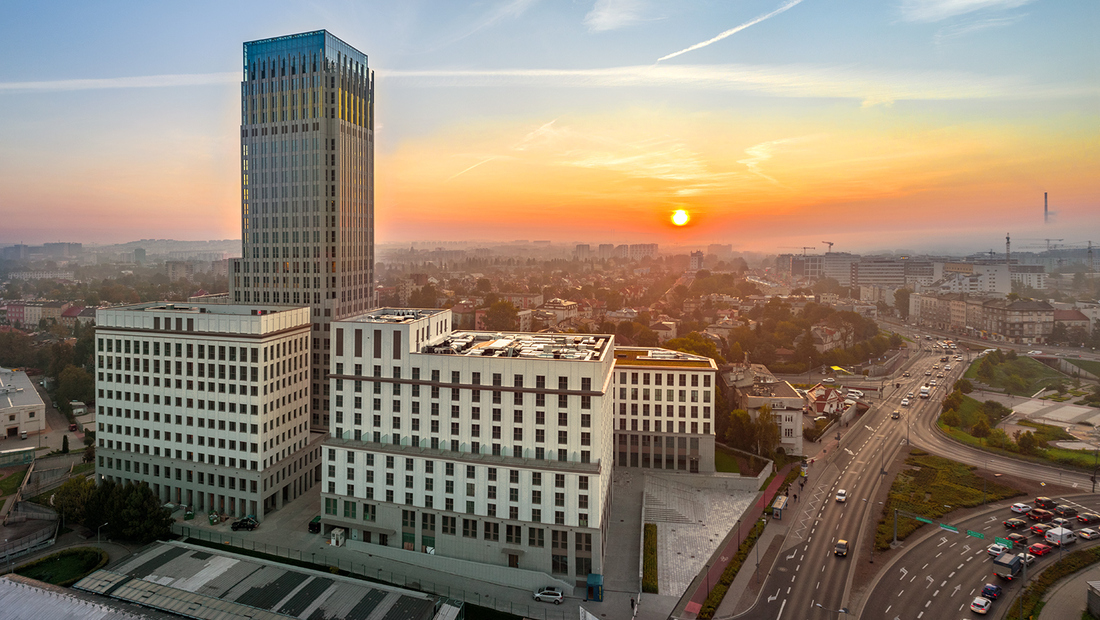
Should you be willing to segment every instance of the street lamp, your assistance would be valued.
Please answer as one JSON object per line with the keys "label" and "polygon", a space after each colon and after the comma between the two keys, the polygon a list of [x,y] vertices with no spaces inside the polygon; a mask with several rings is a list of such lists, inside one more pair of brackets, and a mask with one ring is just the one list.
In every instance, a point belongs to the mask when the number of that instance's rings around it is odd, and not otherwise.
{"label": "street lamp", "polygon": [[846,615],[850,613],[846,607],[843,607],[837,610],[832,609],[825,607],[819,603],[815,603],[815,606],[829,612],[840,614],[844,614]]}
{"label": "street lamp", "polygon": [[100,532],[102,528],[109,524],[106,522],[105,523],[98,527],[97,530],[97,546],[99,546],[100,542]]}

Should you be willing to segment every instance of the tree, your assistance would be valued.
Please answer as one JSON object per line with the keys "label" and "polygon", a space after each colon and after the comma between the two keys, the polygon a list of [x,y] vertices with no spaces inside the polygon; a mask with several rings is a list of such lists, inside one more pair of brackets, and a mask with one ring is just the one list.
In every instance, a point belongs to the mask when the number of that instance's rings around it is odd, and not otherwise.
{"label": "tree", "polygon": [[971,430],[971,436],[982,438],[987,437],[991,431],[987,417],[983,414],[979,414],[978,419]]}
{"label": "tree", "polygon": [[751,451],[755,448],[756,442],[756,430],[754,422],[748,412],[742,409],[731,411],[729,427],[725,437],[727,445],[743,450]]}
{"label": "tree", "polygon": [[68,479],[55,493],[53,499],[53,505],[65,518],[70,523],[80,523],[85,521],[85,508],[86,504],[96,488],[93,480],[82,476],[78,476]]}
{"label": "tree", "polygon": [[70,401],[79,401],[87,403],[94,402],[94,381],[91,375],[82,368],[70,365],[62,371],[58,380],[56,395],[59,407],[68,416],[71,412]]}
{"label": "tree", "polygon": [[960,392],[963,394],[970,394],[973,390],[973,386],[971,382],[967,379],[963,378],[956,381],[953,386],[953,390]]}
{"label": "tree", "polygon": [[61,450],[62,454],[68,454],[70,450],[69,443],[69,439],[68,435],[63,435],[63,440]]}
{"label": "tree", "polygon": [[958,410],[961,406],[964,400],[964,397],[962,393],[958,391],[954,391],[944,398],[942,405],[942,411],[953,410]]}
{"label": "tree", "polygon": [[137,484],[129,483],[124,486],[111,481],[105,481],[98,485],[85,504],[84,525],[90,529],[96,530],[102,523],[108,523],[104,529],[107,536],[144,544],[170,536],[171,517],[146,483]]}
{"label": "tree", "polygon": [[895,290],[894,295],[894,305],[902,319],[907,319],[909,315],[910,298],[913,291],[906,288]]}
{"label": "tree", "polygon": [[1025,454],[1032,454],[1036,451],[1038,442],[1031,431],[1027,431],[1018,435],[1016,439],[1016,442],[1019,447],[1021,452]]}
{"label": "tree", "polygon": [[693,332],[684,337],[672,339],[666,342],[665,346],[670,349],[677,350],[714,359],[718,365],[725,365],[725,361],[720,354],[715,343],[697,332]]}
{"label": "tree", "polygon": [[780,441],[781,437],[778,421],[770,406],[765,404],[759,408],[756,421],[757,454],[766,457],[773,454]]}
{"label": "tree", "polygon": [[729,362],[735,364],[740,364],[744,362],[744,353],[742,348],[740,342],[734,342],[730,347],[730,351]]}
{"label": "tree", "polygon": [[986,439],[988,444],[992,446],[1004,449],[1009,449],[1012,443],[1006,432],[1000,428],[993,428]]}
{"label": "tree", "polygon": [[957,428],[961,425],[961,420],[956,410],[952,409],[944,412],[941,417],[941,421],[946,425],[950,427]]}
{"label": "tree", "polygon": [[510,301],[502,300],[494,303],[490,306],[485,315],[485,326],[487,330],[496,331],[512,331],[518,328],[518,311]]}

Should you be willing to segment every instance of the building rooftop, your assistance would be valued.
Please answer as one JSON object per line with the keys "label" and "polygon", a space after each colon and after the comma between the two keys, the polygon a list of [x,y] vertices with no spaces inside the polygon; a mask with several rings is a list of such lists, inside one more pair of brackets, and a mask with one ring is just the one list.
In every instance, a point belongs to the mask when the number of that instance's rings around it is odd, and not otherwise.
{"label": "building rooftop", "polygon": [[401,308],[378,308],[361,314],[343,319],[342,322],[375,323],[382,323],[393,324],[410,323],[417,320],[437,315],[447,311],[443,309],[423,309]]}
{"label": "building rooftop", "polygon": [[344,618],[352,620],[429,620],[435,614],[435,598],[428,595],[339,576],[174,542],[154,544],[110,570],[102,569],[74,584],[73,589],[198,619],[221,620],[284,620],[288,618]]}
{"label": "building rooftop", "polygon": [[25,372],[0,367],[0,410],[16,407],[43,405],[42,400],[30,379]]}
{"label": "building rooftop", "polygon": [[602,359],[614,337],[609,335],[487,332],[461,331],[453,333],[440,343],[426,347],[423,352],[431,354],[456,355],[487,357],[595,361]]}
{"label": "building rooftop", "polygon": [[715,363],[711,358],[662,348],[636,347],[615,347],[616,366],[646,366],[677,367],[706,368],[717,370]]}

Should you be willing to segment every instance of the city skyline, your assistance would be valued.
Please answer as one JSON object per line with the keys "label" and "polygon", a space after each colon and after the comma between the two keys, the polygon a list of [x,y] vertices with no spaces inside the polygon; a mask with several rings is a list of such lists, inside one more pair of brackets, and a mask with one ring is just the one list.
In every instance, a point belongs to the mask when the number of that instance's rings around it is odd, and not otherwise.
{"label": "city skyline", "polygon": [[[814,1],[753,1],[721,6],[599,1],[565,7],[526,1],[460,5],[317,5],[293,11],[256,12],[247,6],[187,11],[138,5],[105,17],[89,7],[48,16],[33,7],[16,7],[1,44],[15,61],[0,69],[0,109],[10,121],[0,130],[0,181],[6,222],[0,243],[81,240],[108,243],[144,238],[230,238],[239,230],[240,41],[324,28],[366,53],[378,79],[376,234],[378,245],[428,239],[489,238],[656,242],[665,245],[732,242],[735,250],[764,250],[827,239],[854,253],[885,247],[1003,249],[1005,238],[1061,237],[1072,243],[1100,237],[1093,213],[1098,199],[1097,75],[1082,59],[1097,57],[1085,27],[1098,8],[1013,0],[939,0],[849,4],[842,10]],[[692,214],[688,226],[674,229],[668,218],[679,208]],[[1050,192],[1052,223],[1043,226],[1043,192]],[[168,34],[149,28],[167,19],[176,25]]]}

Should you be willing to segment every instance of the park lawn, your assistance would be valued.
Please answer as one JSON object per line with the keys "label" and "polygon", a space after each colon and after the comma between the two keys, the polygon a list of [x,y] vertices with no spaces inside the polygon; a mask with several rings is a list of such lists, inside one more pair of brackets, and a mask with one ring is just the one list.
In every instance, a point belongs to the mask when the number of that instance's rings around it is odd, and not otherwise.
{"label": "park lawn", "polygon": [[1066,358],[1067,362],[1097,376],[1100,376],[1100,361],[1079,359]]}
{"label": "park lawn", "polygon": [[[1025,454],[991,445],[982,438],[975,437],[960,429],[947,426],[941,421],[937,421],[937,425],[946,435],[960,442],[983,450],[992,453],[1018,459],[1041,463],[1054,463],[1067,465],[1085,469],[1093,468],[1097,457],[1095,451],[1083,450],[1071,450],[1054,447],[1040,449],[1034,454]],[[1042,427],[1047,425],[1029,423],[1025,425],[1035,427]],[[1037,432],[1032,432],[1038,436]]]}
{"label": "park lawn", "polygon": [[106,563],[106,554],[100,550],[88,547],[82,547],[63,551],[46,557],[32,563],[17,568],[15,572],[23,576],[53,584],[66,586],[72,584]]}
{"label": "park lawn", "polygon": [[0,496],[4,496],[15,493],[23,481],[27,473],[27,467],[21,470],[13,473],[0,480]]}
{"label": "park lawn", "polygon": [[[1029,396],[1044,388],[1050,387],[1066,379],[1065,375],[1040,363],[1028,357],[1018,357],[1014,360],[1005,362],[996,366],[993,380],[988,384],[992,387],[1004,389],[1008,393],[1016,395]],[[978,365],[986,358],[982,357],[974,361],[964,374],[965,378],[981,381],[978,377]],[[1023,382],[1012,381],[1010,377],[1019,377]]]}
{"label": "park lawn", "polygon": [[740,473],[739,465],[736,457],[732,452],[721,446],[715,445],[715,468],[717,472],[732,473]]}
{"label": "park lawn", "polygon": [[[982,412],[981,407],[983,403],[969,396],[964,396],[962,403],[958,411],[959,416],[965,428],[972,428],[977,419],[977,415]],[[1002,420],[1004,416],[987,416],[988,422],[991,428],[996,427],[998,423]],[[1008,410],[1006,414],[1012,410]]]}
{"label": "park lawn", "polygon": [[[876,548],[880,550],[889,549],[893,538],[894,518],[894,508],[935,520],[956,509],[981,505],[983,501],[991,502],[1021,495],[1022,491],[1007,485],[986,480],[972,472],[977,468],[913,449],[905,463],[911,467],[899,472],[891,487],[878,524],[875,539]],[[898,517],[897,538],[902,541],[921,527],[923,523],[910,518]]]}

